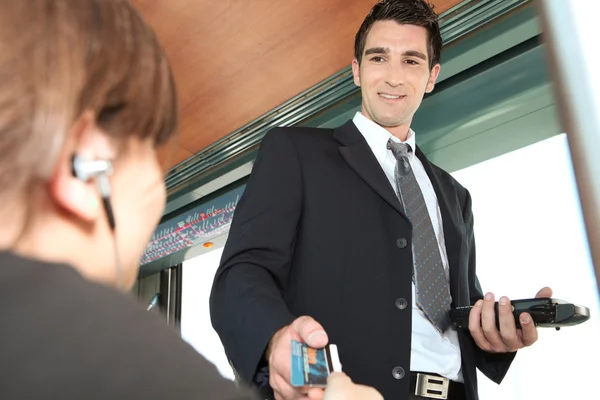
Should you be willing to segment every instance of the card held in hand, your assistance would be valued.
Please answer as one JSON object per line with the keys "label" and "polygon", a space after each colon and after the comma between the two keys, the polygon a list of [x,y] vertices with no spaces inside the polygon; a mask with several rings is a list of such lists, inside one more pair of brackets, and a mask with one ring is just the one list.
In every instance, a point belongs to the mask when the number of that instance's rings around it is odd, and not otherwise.
{"label": "card held in hand", "polygon": [[330,344],[321,349],[316,349],[309,347],[304,343],[295,340],[291,340],[291,385],[298,387],[302,386],[319,387],[325,387],[327,383],[327,378],[331,372],[341,372],[341,366],[336,345]]}

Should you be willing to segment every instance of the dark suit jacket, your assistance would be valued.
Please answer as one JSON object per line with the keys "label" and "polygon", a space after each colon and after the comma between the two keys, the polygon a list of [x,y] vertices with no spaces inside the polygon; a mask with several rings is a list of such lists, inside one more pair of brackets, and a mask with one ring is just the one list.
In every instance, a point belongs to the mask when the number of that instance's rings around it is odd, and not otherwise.
{"label": "dark suit jacket", "polygon": [[[323,325],[332,343],[337,343],[344,371],[356,382],[376,387],[386,399],[407,399],[409,379],[395,379],[392,371],[399,366],[409,375],[411,353],[411,307],[397,307],[396,304],[411,304],[411,280],[413,264],[411,248],[412,230],[393,189],[364,138],[351,121],[336,129],[276,128],[265,136],[245,192],[237,208],[211,294],[211,316],[213,325],[220,336],[228,356],[242,380],[251,381],[259,366],[264,362],[263,353],[272,335],[300,315],[310,315]],[[441,211],[450,270],[450,283],[454,306],[467,305],[483,297],[476,277],[472,211],[469,192],[447,173],[429,162],[418,148],[416,154],[422,162],[434,187]],[[469,400],[477,399],[476,366],[497,383],[502,380],[515,354],[495,355],[482,352],[475,344],[468,332],[459,332],[463,371]]]}

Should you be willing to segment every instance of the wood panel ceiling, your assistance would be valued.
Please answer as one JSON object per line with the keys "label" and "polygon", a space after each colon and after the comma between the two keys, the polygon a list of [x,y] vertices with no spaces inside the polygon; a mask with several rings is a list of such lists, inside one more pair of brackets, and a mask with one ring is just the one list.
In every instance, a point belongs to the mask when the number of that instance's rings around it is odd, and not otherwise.
{"label": "wood panel ceiling", "polygon": [[[168,162],[170,167],[184,160],[237,129],[349,65],[353,56],[354,36],[362,21],[377,0],[132,0],[154,28],[171,62],[177,84],[182,112],[181,130],[176,147]],[[459,3],[461,0],[433,0],[436,11],[440,13]]]}

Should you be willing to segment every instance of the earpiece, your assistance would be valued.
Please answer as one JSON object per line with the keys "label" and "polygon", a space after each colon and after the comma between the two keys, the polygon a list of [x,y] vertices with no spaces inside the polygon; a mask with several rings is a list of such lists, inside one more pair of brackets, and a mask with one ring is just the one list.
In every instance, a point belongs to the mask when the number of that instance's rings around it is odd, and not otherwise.
{"label": "earpiece", "polygon": [[91,179],[95,179],[101,196],[103,205],[106,213],[108,224],[113,233],[113,240],[115,261],[117,288],[124,289],[122,282],[122,269],[115,234],[116,225],[111,203],[110,198],[111,195],[110,184],[108,177],[113,171],[112,161],[106,160],[87,160],[76,154],[72,156],[72,175],[85,182],[89,182]]}
{"label": "earpiece", "polygon": [[112,163],[108,160],[87,160],[75,154],[72,158],[72,171],[74,176],[81,180],[85,182],[89,181],[91,178],[96,177],[100,175],[109,175],[113,172]]}
{"label": "earpiece", "polygon": [[87,182],[94,178],[96,179],[98,188],[103,201],[103,203],[107,216],[110,228],[114,230],[115,226],[115,222],[111,204],[110,201],[111,192],[108,177],[113,171],[112,163],[108,160],[87,160],[76,154],[72,158],[72,172],[74,176],[83,181]]}

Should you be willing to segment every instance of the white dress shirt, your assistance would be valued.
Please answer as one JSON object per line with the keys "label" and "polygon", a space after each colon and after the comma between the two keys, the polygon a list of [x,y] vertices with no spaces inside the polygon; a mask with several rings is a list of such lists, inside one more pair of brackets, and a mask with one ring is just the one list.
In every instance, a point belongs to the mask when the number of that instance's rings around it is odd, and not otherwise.
{"label": "white dress shirt", "polygon": [[[449,327],[443,335],[432,325],[417,306],[415,300],[415,286],[413,282],[412,289],[412,324],[411,347],[411,371],[435,373],[455,381],[463,382],[461,367],[461,356],[457,333],[453,326]],[[437,240],[443,265],[446,273],[446,277],[449,281],[449,267],[445,244],[441,214],[433,186],[421,162],[416,156],[415,133],[411,129],[405,142],[414,150],[409,154],[409,160],[418,184],[423,194]],[[399,144],[402,142],[384,128],[357,112],[352,121],[364,137],[381,166],[394,190],[397,194],[395,178],[396,159],[391,151],[387,149],[387,143],[390,138]]]}

